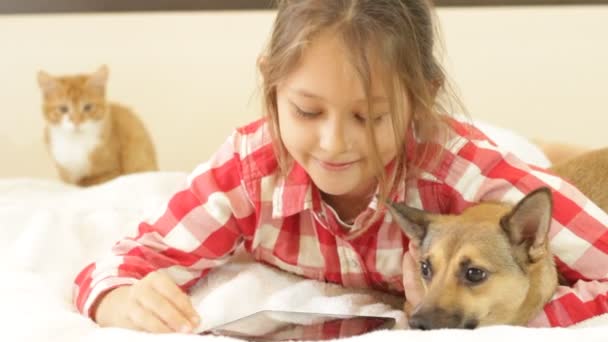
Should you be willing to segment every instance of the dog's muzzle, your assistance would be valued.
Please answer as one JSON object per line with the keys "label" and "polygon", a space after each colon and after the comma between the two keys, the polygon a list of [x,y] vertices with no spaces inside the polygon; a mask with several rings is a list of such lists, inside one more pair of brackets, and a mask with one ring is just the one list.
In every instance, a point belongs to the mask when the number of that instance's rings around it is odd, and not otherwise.
{"label": "dog's muzzle", "polygon": [[446,328],[475,329],[479,323],[477,319],[473,319],[465,318],[461,312],[455,311],[447,311],[441,308],[433,308],[429,309],[417,310],[409,320],[409,325],[411,329],[428,330]]}

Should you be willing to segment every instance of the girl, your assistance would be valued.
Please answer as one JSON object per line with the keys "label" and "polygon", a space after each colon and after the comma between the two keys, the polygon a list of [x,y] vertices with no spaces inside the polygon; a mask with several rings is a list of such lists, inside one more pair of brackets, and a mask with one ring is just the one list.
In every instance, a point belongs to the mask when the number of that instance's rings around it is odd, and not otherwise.
{"label": "girl", "polygon": [[[431,9],[427,0],[280,0],[270,44],[258,64],[263,78],[264,118],[237,130],[208,162],[202,164],[190,175],[188,187],[175,194],[160,217],[140,224],[138,236],[118,241],[111,256],[88,266],[77,276],[74,298],[77,309],[103,326],[118,326],[154,332],[191,331],[200,321],[185,291],[213,268],[225,263],[240,244],[260,261],[303,276],[353,287],[371,287],[402,294],[417,269],[412,265],[407,240],[381,204],[388,199],[435,212],[457,213],[476,202],[490,200],[516,202],[530,191],[546,184],[554,189],[555,200],[551,236],[559,271],[574,287],[560,287],[556,295],[534,321],[534,325],[566,326],[608,311],[606,302],[608,263],[608,217],[566,182],[528,165],[493,144],[475,128],[450,117],[445,109],[446,77],[433,54],[434,39]],[[407,299],[417,301],[413,289]]]}

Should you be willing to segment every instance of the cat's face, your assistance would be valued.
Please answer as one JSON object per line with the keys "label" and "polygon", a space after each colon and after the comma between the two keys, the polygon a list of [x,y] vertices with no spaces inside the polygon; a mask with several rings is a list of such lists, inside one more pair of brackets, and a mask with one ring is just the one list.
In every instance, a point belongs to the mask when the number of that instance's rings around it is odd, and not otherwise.
{"label": "cat's face", "polygon": [[104,66],[92,74],[84,75],[62,76],[54,77],[42,71],[38,74],[38,82],[43,95],[43,114],[48,124],[54,126],[64,128],[67,130],[76,130],[85,129],[90,125],[96,125],[106,116],[107,108],[105,96],[106,83],[108,74],[108,69]]}

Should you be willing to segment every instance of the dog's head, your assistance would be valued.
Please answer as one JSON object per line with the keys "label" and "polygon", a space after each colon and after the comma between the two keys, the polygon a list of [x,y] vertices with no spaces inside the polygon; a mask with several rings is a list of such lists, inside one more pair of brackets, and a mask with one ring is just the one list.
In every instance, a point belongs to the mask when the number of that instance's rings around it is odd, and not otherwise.
{"label": "dog's head", "polygon": [[552,197],[549,189],[541,188],[531,193],[514,206],[497,203],[482,203],[469,208],[459,215],[444,215],[432,214],[400,204],[389,203],[388,207],[396,221],[419,250],[419,270],[425,292],[422,302],[412,312],[409,323],[412,328],[421,329],[450,328],[474,328],[478,326],[497,324],[524,324],[534,316],[551,297],[557,285],[557,275],[548,246],[548,234],[552,213]]}

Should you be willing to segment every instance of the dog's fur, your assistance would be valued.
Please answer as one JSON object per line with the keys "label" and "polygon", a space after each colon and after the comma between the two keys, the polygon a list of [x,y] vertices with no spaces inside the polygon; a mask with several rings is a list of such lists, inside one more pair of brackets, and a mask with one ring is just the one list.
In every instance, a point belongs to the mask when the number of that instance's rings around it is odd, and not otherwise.
{"label": "dog's fur", "polygon": [[[421,276],[420,280],[425,291],[422,301],[408,313],[410,327],[418,329],[453,328],[473,328],[480,326],[499,324],[523,325],[530,321],[553,295],[558,284],[558,276],[548,244],[548,235],[552,213],[552,202],[551,191],[547,188],[541,188],[532,192],[515,205],[484,202],[469,208],[459,215],[446,215],[434,214],[395,203],[388,203],[388,209],[418,250]],[[552,168],[553,172],[572,183],[602,209],[608,211],[608,148],[584,154]],[[406,301],[405,311],[409,311]]]}

